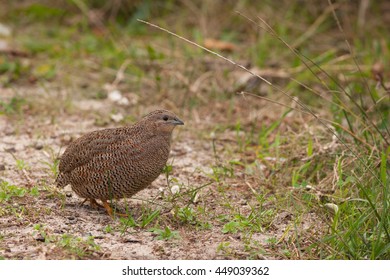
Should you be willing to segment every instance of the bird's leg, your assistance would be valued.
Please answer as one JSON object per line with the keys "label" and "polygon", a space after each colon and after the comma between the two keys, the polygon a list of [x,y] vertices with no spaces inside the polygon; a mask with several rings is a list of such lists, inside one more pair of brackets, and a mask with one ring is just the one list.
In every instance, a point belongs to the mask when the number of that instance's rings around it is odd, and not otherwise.
{"label": "bird's leg", "polygon": [[[102,200],[103,205],[107,212],[110,216],[110,217],[114,218],[113,211],[111,207],[107,201],[106,200]],[[128,217],[128,215],[124,213],[115,212],[115,215],[122,217]]]}
{"label": "bird's leg", "polygon": [[84,202],[82,202],[78,205],[81,206],[89,199],[85,198],[83,201]]}
{"label": "bird's leg", "polygon": [[106,200],[102,200],[103,205],[109,215],[109,216],[113,218],[113,211],[111,207]]}
{"label": "bird's leg", "polygon": [[98,203],[97,202],[95,199],[89,199],[90,203],[93,208],[104,208],[106,207]]}
{"label": "bird's leg", "polygon": [[105,208],[104,206],[98,203],[97,202],[95,199],[90,199],[86,198],[78,205],[81,206],[88,200],[89,200],[91,207],[96,209],[99,208]]}

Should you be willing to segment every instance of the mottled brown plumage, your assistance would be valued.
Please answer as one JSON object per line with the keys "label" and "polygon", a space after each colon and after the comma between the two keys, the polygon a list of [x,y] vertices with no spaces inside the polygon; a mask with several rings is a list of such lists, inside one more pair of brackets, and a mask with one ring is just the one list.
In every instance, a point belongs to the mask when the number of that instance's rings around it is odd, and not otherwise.
{"label": "mottled brown plumage", "polygon": [[101,200],[108,213],[112,216],[112,211],[106,200],[130,197],[146,187],[158,177],[167,162],[170,150],[172,132],[176,125],[185,124],[174,114],[165,110],[157,110],[150,113],[138,122],[131,126],[94,131],[86,134],[71,143],[60,158],[59,173],[56,183],[59,188],[70,184],[78,196],[91,200],[91,204],[95,204],[97,199]]}

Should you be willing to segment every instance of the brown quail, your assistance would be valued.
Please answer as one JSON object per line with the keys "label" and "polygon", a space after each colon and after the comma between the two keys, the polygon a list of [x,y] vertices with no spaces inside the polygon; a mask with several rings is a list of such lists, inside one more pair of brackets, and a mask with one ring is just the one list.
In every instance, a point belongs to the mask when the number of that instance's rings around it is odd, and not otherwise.
{"label": "brown quail", "polygon": [[113,128],[90,132],[77,139],[71,143],[60,158],[59,173],[56,182],[58,187],[64,187],[69,184],[77,195],[89,200],[93,206],[98,205],[96,199],[101,200],[109,215],[112,216],[113,212],[106,200],[130,197],[145,188],[155,180],[162,171],[168,159],[170,149],[172,132],[176,125],[185,124],[174,114],[166,110],[155,110],[133,125],[117,128]]}

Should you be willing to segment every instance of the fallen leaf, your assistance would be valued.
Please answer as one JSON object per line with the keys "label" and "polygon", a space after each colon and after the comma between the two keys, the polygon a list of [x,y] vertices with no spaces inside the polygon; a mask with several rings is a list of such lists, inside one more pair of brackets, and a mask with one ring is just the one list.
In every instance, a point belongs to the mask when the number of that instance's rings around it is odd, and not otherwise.
{"label": "fallen leaf", "polygon": [[224,41],[214,39],[210,38],[206,38],[204,42],[204,45],[206,48],[213,49],[221,51],[233,52],[234,51],[237,49],[237,46],[232,43]]}

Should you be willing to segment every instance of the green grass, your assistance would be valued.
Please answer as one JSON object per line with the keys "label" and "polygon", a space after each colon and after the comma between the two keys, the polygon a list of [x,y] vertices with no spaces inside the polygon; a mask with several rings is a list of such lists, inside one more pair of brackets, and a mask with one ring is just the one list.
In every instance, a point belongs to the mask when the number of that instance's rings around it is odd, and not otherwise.
{"label": "green grass", "polygon": [[158,228],[154,228],[150,230],[155,236],[156,239],[159,240],[167,240],[172,239],[179,238],[180,234],[176,231],[172,231],[168,226],[166,226],[162,229]]}
{"label": "green grass", "polygon": [[76,237],[76,238],[72,236],[67,234],[63,234],[59,240],[58,239],[57,244],[67,250],[72,254],[76,255],[79,258],[83,258],[87,257],[87,255],[94,251],[99,251],[101,247],[94,242],[94,237],[92,236],[88,236],[90,237],[84,239],[79,237]]}
{"label": "green grass", "polygon": [[5,181],[1,181],[3,182],[0,182],[0,200],[1,202],[6,201],[10,201],[14,198],[17,197],[21,197],[25,196],[28,191],[26,188],[20,187],[17,186]]}
{"label": "green grass", "polygon": [[71,258],[80,259],[89,258],[95,252],[100,251],[100,246],[95,243],[93,235],[86,238],[76,237],[69,234],[65,234],[59,235],[53,234],[46,229],[44,225],[40,224],[35,224],[33,227],[34,230],[33,235],[37,242],[43,242],[46,244],[53,244],[59,248],[62,248],[66,253],[68,255],[67,258]]}
{"label": "green grass", "polygon": [[27,101],[23,98],[17,96],[13,96],[8,102],[6,101],[0,101],[0,115],[5,115],[20,114],[22,111],[22,107],[26,102]]}

